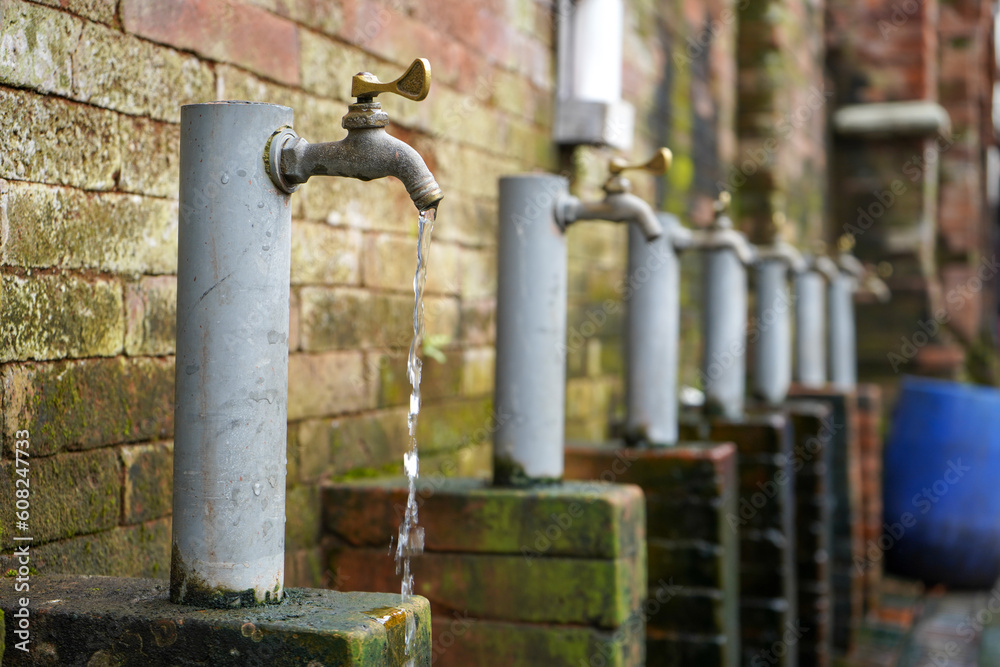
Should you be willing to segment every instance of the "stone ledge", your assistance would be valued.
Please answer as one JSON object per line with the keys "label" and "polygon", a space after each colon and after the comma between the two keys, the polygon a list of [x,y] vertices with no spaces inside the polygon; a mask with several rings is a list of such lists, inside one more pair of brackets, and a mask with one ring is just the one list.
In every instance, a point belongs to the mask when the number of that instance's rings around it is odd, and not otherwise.
{"label": "stone ledge", "polygon": [[[329,665],[402,666],[405,661],[404,648],[407,612],[416,616],[415,664],[421,666],[431,665],[430,605],[424,598],[415,597],[404,605],[396,594],[352,593],[310,589],[286,589],[290,600],[280,605],[250,609],[212,610],[171,604],[168,599],[166,581],[90,576],[35,576],[31,577],[29,592],[14,593],[12,579],[0,581],[0,619],[6,618],[4,664],[12,666],[45,664],[72,665],[114,664],[126,667],[202,664],[239,666],[251,664],[286,665],[322,664]],[[16,649],[15,614],[22,595],[29,597],[29,653]]]}
{"label": "stone ledge", "polygon": [[[546,557],[569,556],[576,558],[611,559],[629,557],[645,547],[645,520],[641,491],[637,486],[608,484],[599,482],[571,482],[523,489],[494,487],[481,479],[434,478],[418,481],[418,503],[428,552],[446,552],[524,555],[526,551],[543,550]],[[323,526],[326,533],[353,547],[387,547],[403,514],[407,493],[405,479],[390,479],[328,484],[323,489]]]}

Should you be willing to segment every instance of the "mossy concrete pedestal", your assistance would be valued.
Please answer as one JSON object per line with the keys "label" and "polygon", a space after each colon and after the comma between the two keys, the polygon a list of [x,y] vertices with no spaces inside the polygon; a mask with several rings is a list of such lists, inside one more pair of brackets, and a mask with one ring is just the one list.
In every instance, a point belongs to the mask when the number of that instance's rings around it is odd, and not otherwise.
{"label": "mossy concrete pedestal", "polygon": [[739,494],[736,514],[727,518],[728,527],[739,533],[740,625],[741,665],[761,664],[796,667],[798,663],[798,647],[803,634],[797,611],[795,516],[794,505],[793,437],[789,418],[781,414],[746,415],[743,419],[714,418],[683,421],[680,432],[682,439],[705,439],[736,444],[738,460]]}
{"label": "mossy concrete pedestal", "polygon": [[[651,596],[647,599],[646,638],[647,664],[663,666],[737,667],[739,663],[739,630],[738,533],[726,521],[737,514],[737,459],[733,443],[682,443],[674,447],[626,448],[614,443],[582,444],[568,444],[565,451],[565,476],[575,479],[607,479],[640,485],[646,496],[649,586]],[[659,605],[656,594],[666,588],[672,593],[669,600]]]}
{"label": "mossy concrete pedestal", "polygon": [[[430,607],[426,599],[414,597],[404,604],[398,594],[349,593],[312,589],[285,589],[287,600],[281,604],[261,607],[218,610],[169,603],[167,581],[95,576],[33,575],[28,592],[13,592],[12,580],[0,581],[0,603],[5,621],[6,650],[2,663],[12,667],[22,665],[148,667],[183,665],[242,666],[250,665],[402,667],[410,657],[419,666],[431,665]],[[16,648],[20,620],[16,617],[21,597],[29,598],[28,653]],[[414,616],[416,633],[410,656],[405,655],[406,615]]]}
{"label": "mossy concrete pedestal", "polygon": [[[412,561],[416,592],[430,599],[434,637],[431,653],[435,666],[507,667],[511,665],[549,667],[592,665],[627,667],[644,665],[644,627],[643,604],[646,599],[646,552],[644,499],[640,488],[631,485],[571,482],[525,488],[499,488],[480,480],[434,478],[418,482],[419,523],[425,528],[425,553]],[[339,588],[393,591],[401,585],[390,552],[390,539],[397,534],[407,495],[406,480],[375,480],[329,484],[322,488],[323,526],[333,583]]]}

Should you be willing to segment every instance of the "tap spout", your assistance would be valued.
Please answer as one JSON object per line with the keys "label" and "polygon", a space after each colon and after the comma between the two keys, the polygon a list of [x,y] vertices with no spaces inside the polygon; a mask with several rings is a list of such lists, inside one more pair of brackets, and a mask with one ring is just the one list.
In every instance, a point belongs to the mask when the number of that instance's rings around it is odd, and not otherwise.
{"label": "tap spout", "polygon": [[313,175],[339,176],[368,181],[393,175],[402,182],[416,207],[421,211],[437,206],[444,195],[423,159],[416,150],[404,142],[388,134],[383,127],[349,128],[347,137],[339,141],[313,144],[297,136],[285,142],[280,149],[280,171],[283,179],[293,187],[305,182]]}
{"label": "tap spout", "polygon": [[637,224],[648,242],[660,237],[663,233],[663,229],[656,214],[649,204],[637,196],[628,192],[611,192],[603,200],[595,202],[584,202],[573,196],[567,197],[561,207],[559,221],[564,228],[570,224],[579,220],[604,220],[614,222],[631,222]]}

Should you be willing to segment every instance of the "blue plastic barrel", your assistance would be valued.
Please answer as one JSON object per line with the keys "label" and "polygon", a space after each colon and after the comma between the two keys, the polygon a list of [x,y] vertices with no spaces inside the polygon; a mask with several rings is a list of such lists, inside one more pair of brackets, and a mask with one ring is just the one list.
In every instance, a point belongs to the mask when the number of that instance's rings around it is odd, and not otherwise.
{"label": "blue plastic barrel", "polygon": [[868,561],[884,552],[888,569],[901,575],[956,587],[989,588],[1000,577],[1000,390],[923,378],[905,377],[894,414],[884,456],[884,533],[878,545],[866,544]]}

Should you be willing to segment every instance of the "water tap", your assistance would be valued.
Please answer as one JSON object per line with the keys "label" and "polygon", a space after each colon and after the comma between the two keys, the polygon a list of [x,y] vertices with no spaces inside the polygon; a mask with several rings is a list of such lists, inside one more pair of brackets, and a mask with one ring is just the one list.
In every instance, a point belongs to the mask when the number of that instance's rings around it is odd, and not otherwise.
{"label": "water tap", "polygon": [[615,222],[632,222],[638,225],[648,242],[663,235],[663,229],[655,212],[649,204],[631,192],[631,183],[622,173],[628,169],[642,170],[655,174],[663,174],[668,170],[672,161],[672,152],[666,148],[660,148],[648,162],[638,165],[631,165],[621,158],[613,158],[609,164],[609,177],[602,187],[606,195],[603,200],[595,202],[584,202],[574,196],[565,197],[560,203],[557,218],[563,228],[579,220],[603,220]]}
{"label": "water tap", "polygon": [[842,273],[854,279],[856,288],[860,291],[866,292],[874,296],[876,300],[882,303],[889,301],[891,294],[887,285],[881,278],[878,270],[871,266],[863,264],[852,252],[855,245],[855,237],[851,234],[844,234],[838,241],[838,255],[835,263]]}
{"label": "water tap", "polygon": [[756,251],[756,259],[759,264],[770,261],[778,261],[785,265],[793,273],[800,273],[807,268],[806,260],[796,247],[784,240],[787,227],[787,220],[784,213],[776,212],[772,218],[772,228],[773,238],[770,244],[757,246]]}
{"label": "water tap", "polygon": [[756,257],[754,249],[742,233],[734,229],[734,223],[727,213],[731,202],[730,192],[722,191],[714,204],[715,215],[713,221],[708,227],[693,231],[692,236],[691,246],[704,250],[715,250],[728,249],[732,250],[743,265],[748,266],[754,263]]}
{"label": "water tap", "polygon": [[404,74],[393,82],[381,82],[371,73],[363,72],[353,76],[351,96],[357,98],[340,124],[349,132],[341,141],[312,144],[299,136],[289,127],[280,128],[270,137],[265,153],[265,164],[273,182],[285,192],[292,193],[313,175],[342,176],[366,181],[391,176],[399,178],[419,211],[435,208],[444,196],[421,156],[412,147],[388,134],[385,129],[389,122],[389,116],[375,99],[380,93],[393,93],[414,101],[425,100],[430,88],[431,74],[429,61],[421,58],[414,61]]}

